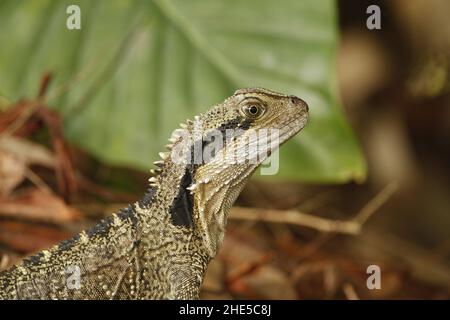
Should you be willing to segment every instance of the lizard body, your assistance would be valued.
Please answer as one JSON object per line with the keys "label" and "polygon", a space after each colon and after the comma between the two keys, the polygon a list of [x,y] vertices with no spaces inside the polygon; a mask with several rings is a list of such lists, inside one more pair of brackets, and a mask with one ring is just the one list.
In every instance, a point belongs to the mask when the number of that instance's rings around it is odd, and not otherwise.
{"label": "lizard body", "polygon": [[[217,253],[223,238],[229,210],[251,175],[268,154],[253,162],[229,163],[225,161],[228,150],[242,151],[248,141],[250,129],[276,128],[279,132],[280,145],[293,136],[305,126],[308,116],[308,106],[299,98],[258,88],[240,89],[223,102],[212,107],[208,112],[183,125],[171,135],[169,148],[170,152],[161,154],[162,160],[155,162],[156,167],[147,192],[141,200],[104,219],[88,231],[83,231],[72,238],[23,260],[20,264],[0,273],[0,299],[198,299],[201,284],[209,262]],[[202,150],[211,146],[212,142],[218,143],[209,158],[199,163],[194,161],[197,145]],[[218,140],[210,138],[212,132],[224,133],[233,130],[231,137]],[[202,131],[196,130],[200,123]],[[176,150],[179,158],[173,157]]]}

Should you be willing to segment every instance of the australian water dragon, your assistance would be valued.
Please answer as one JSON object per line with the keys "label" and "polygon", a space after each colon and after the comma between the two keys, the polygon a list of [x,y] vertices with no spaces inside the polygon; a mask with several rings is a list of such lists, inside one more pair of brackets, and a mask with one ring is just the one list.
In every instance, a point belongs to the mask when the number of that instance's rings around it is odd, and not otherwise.
{"label": "australian water dragon", "polygon": [[[223,102],[214,106],[207,112],[184,124],[173,133],[168,146],[169,152],[161,153],[161,160],[156,162],[149,189],[141,200],[104,219],[88,231],[83,231],[72,238],[23,260],[20,264],[0,273],[0,298],[7,299],[196,299],[209,262],[216,254],[224,236],[229,210],[251,175],[270,152],[261,155],[256,161],[232,162],[225,161],[227,152],[234,149],[238,153],[251,144],[251,132],[262,129],[275,129],[279,132],[277,141],[281,144],[299,132],[306,124],[308,117],[308,105],[296,96],[281,94],[258,88],[240,89]],[[212,141],[219,142],[207,158],[200,162],[192,161],[196,152],[207,149]],[[224,138],[211,138],[211,132],[224,134]],[[196,130],[199,123],[203,130]],[[173,156],[176,149],[179,158]]]}

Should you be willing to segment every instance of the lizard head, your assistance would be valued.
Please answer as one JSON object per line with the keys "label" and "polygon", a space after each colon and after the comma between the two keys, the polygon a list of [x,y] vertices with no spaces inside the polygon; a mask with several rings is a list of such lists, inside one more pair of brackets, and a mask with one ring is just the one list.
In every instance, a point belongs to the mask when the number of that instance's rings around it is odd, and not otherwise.
{"label": "lizard head", "polygon": [[[214,106],[204,114],[195,117],[194,121],[188,121],[173,133],[169,147],[171,157],[166,153],[162,155],[164,162],[158,161],[157,165],[164,168],[166,163],[178,164],[184,178],[180,184],[188,194],[178,197],[178,202],[183,202],[177,208],[193,207],[189,210],[183,210],[183,217],[192,213],[193,227],[202,239],[210,256],[214,256],[222,242],[229,211],[247,181],[260,164],[278,147],[301,130],[306,124],[308,117],[308,106],[304,101],[295,96],[282,94],[260,88],[248,88],[238,90],[223,102]],[[158,184],[158,178],[152,178]]]}
{"label": "lizard head", "polygon": [[196,227],[200,231],[211,256],[215,255],[223,239],[224,233],[229,211],[249,178],[259,165],[280,145],[300,131],[306,124],[308,117],[308,106],[304,101],[295,96],[281,94],[261,88],[248,88],[238,90],[223,102],[211,108],[207,113],[195,119],[200,122],[202,141],[202,162],[196,165],[193,184],[189,188],[194,198],[194,218]]}
{"label": "lizard head", "polygon": [[[295,96],[277,93],[266,89],[258,88],[247,88],[236,91],[233,96],[226,100],[224,104],[230,104],[232,113],[239,114],[243,129],[250,129],[248,132],[263,130],[274,130],[279,132],[280,144],[284,142],[301,130],[307,123],[309,109],[307,103]],[[244,132],[244,139],[248,138]]]}

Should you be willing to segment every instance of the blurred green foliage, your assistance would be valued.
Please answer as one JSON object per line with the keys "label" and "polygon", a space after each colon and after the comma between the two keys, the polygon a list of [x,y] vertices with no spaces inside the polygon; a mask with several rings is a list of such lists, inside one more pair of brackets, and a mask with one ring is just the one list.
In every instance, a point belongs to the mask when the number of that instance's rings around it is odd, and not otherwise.
{"label": "blurred green foliage", "polygon": [[[338,36],[336,5],[333,0],[214,0],[169,0],[139,1],[109,0],[86,1],[24,0],[0,1],[0,91],[9,101],[36,96],[41,76],[48,70],[54,75],[48,94],[49,104],[62,112],[65,117],[65,133],[69,140],[109,163],[148,169],[173,129],[182,121],[204,111],[209,106],[221,101],[239,87],[260,86],[286,93],[298,95],[310,104],[310,122],[305,130],[282,148],[279,178],[316,182],[341,182],[365,177],[365,163],[351,130],[344,118],[337,102],[335,60]],[[81,30],[67,30],[66,25],[66,7],[71,4],[78,4],[81,9]]]}

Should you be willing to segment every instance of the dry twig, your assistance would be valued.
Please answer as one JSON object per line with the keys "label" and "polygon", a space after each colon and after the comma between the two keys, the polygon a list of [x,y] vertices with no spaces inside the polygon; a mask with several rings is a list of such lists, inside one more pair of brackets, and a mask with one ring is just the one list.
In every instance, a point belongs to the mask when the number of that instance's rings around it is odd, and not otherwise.
{"label": "dry twig", "polygon": [[233,207],[229,218],[239,220],[262,221],[274,223],[284,223],[302,226],[312,228],[324,232],[328,232],[348,234],[354,235],[359,234],[362,227],[367,220],[389,199],[398,188],[397,182],[393,182],[388,185],[376,196],[364,206],[356,216],[352,220],[348,221],[335,220],[323,218],[303,212],[292,210],[283,210],[267,209],[253,208]]}
{"label": "dry twig", "polygon": [[348,300],[359,300],[359,298],[357,294],[355,289],[352,284],[348,283],[347,283],[343,285],[343,288],[342,288],[345,295]]}

